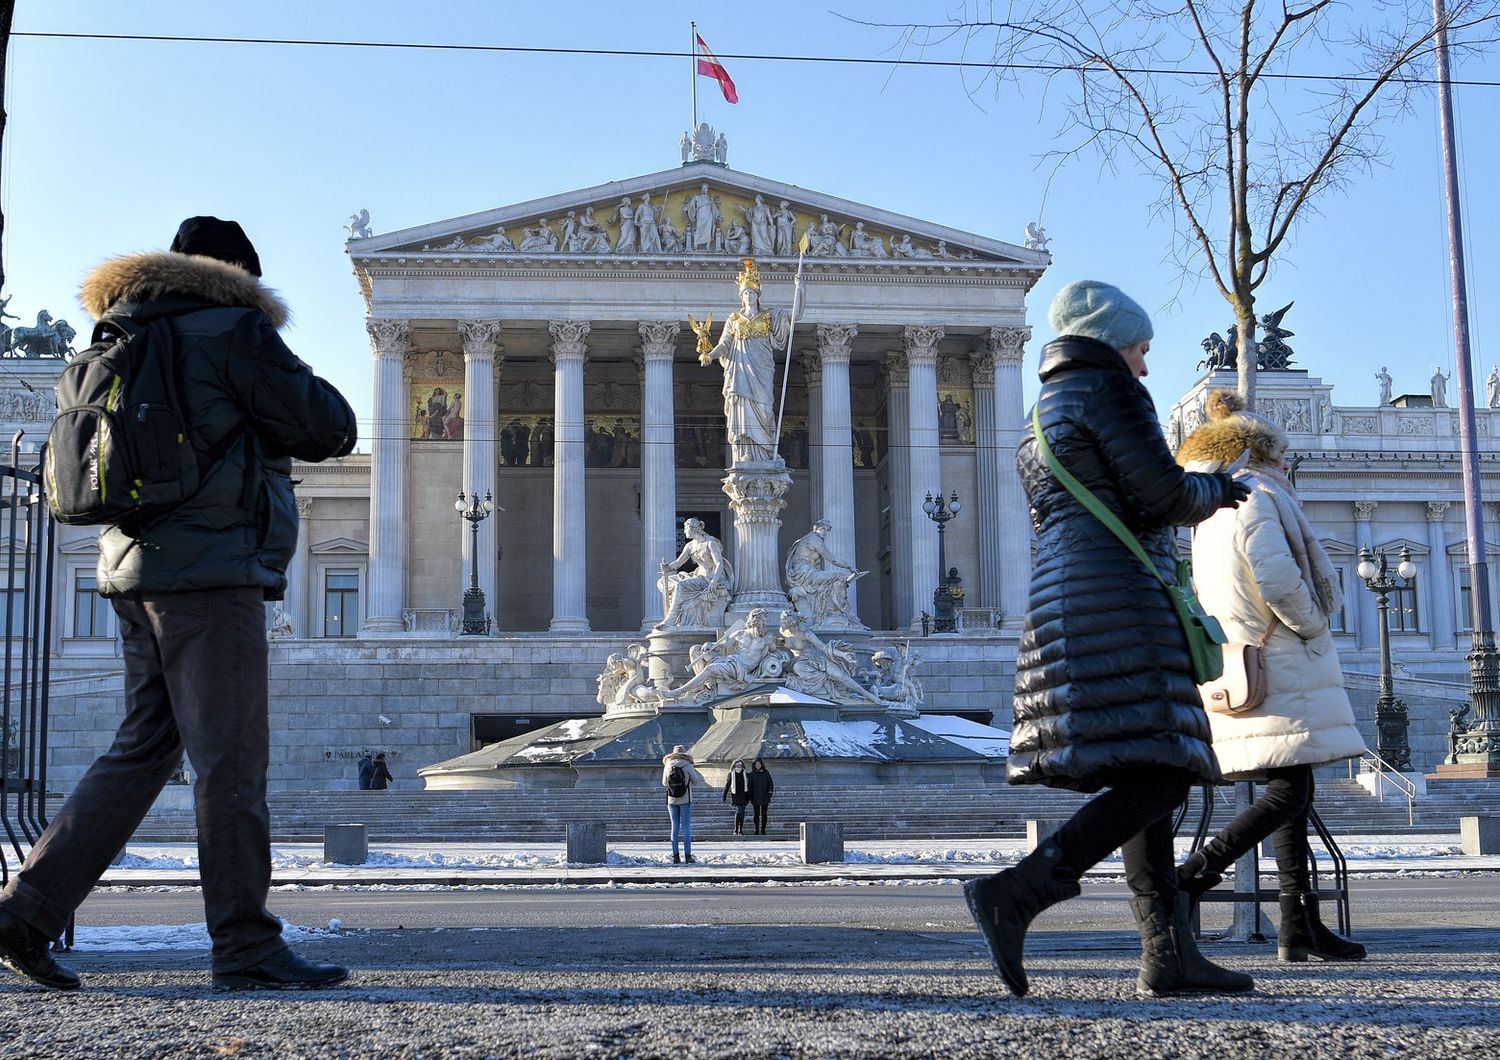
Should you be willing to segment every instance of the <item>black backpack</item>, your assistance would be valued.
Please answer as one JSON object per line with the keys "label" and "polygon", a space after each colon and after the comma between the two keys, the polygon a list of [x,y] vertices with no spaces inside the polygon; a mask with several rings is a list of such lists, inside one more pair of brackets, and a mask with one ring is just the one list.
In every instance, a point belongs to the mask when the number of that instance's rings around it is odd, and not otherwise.
{"label": "black backpack", "polygon": [[201,479],[198,455],[192,447],[180,402],[171,318],[191,309],[160,316],[144,326],[123,316],[99,321],[94,330],[90,347],[73,359],[61,373],[56,389],[58,412],[48,434],[46,469],[48,499],[57,521],[73,525],[145,524],[168,513],[198,490]]}
{"label": "black backpack", "polygon": [[687,776],[681,765],[674,765],[667,774],[666,786],[669,797],[674,798],[681,798],[687,794],[689,787]]}

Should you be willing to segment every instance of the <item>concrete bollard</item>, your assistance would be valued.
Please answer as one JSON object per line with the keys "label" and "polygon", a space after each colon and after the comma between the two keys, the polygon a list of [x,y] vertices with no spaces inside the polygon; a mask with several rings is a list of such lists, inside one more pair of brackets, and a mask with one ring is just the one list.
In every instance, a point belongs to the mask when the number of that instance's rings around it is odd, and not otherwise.
{"label": "concrete bollard", "polygon": [[844,859],[842,824],[835,822],[800,822],[800,838],[801,860],[803,864],[828,863],[842,863]]}
{"label": "concrete bollard", "polygon": [[1026,824],[1026,839],[1028,852],[1034,851],[1037,847],[1066,823],[1066,819],[1027,819]]}
{"label": "concrete bollard", "polygon": [[1500,854],[1500,816],[1484,815],[1486,816],[1465,816],[1460,819],[1461,833],[1461,850],[1463,854],[1472,856]]}
{"label": "concrete bollard", "polygon": [[607,837],[605,821],[576,821],[566,823],[566,863],[571,864],[605,864],[607,859]]}
{"label": "concrete bollard", "polygon": [[347,864],[351,865],[364,864],[368,858],[367,830],[365,824],[340,824],[324,826],[324,849],[323,860],[328,863]]}

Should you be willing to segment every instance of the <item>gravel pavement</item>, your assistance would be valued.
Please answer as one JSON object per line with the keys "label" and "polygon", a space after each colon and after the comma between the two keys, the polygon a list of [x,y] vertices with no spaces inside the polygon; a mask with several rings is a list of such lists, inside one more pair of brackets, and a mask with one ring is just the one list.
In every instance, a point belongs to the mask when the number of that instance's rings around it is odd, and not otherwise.
{"label": "gravel pavement", "polygon": [[[1027,951],[1034,992],[1026,999],[1009,998],[965,918],[956,887],[858,887],[830,896],[826,888],[784,887],[725,894],[724,901],[767,922],[707,912],[703,894],[660,893],[607,924],[611,895],[537,889],[455,895],[449,909],[479,908],[489,899],[528,903],[527,927],[444,927],[430,892],[276,893],[272,906],[302,925],[339,902],[349,925],[298,944],[310,956],[346,961],[357,969],[347,986],[313,994],[217,995],[208,992],[205,953],[76,952],[67,958],[86,980],[74,996],[40,992],[13,976],[0,975],[0,1057],[142,1056],[341,1057],[734,1057],[1283,1057],[1485,1057],[1500,1050],[1500,930],[1491,927],[1495,892],[1488,888],[1473,916],[1451,904],[1462,879],[1392,882],[1400,916],[1371,900],[1358,937],[1371,948],[1372,959],[1357,965],[1278,965],[1272,946],[1220,942],[1206,946],[1212,958],[1257,976],[1256,993],[1232,998],[1141,1000],[1133,994],[1137,947],[1114,894],[1089,894],[1040,919]],[[124,907],[191,909],[181,890],[90,898],[80,922],[118,923]],[[1413,927],[1425,902],[1437,927]]]}

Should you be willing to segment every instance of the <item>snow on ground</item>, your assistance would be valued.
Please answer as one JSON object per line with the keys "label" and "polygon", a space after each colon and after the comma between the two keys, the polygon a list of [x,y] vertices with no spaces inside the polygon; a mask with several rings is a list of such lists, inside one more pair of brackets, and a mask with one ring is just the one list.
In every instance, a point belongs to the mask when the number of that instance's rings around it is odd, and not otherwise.
{"label": "snow on ground", "polygon": [[[209,950],[211,945],[205,922],[171,925],[77,926],[75,933],[74,949],[80,952],[184,950]],[[341,924],[336,920],[331,921],[328,928],[305,927],[282,920],[282,937],[291,945],[309,940],[337,937]]]}
{"label": "snow on ground", "polygon": [[[563,843],[374,843],[362,871],[386,869],[433,869],[462,870],[552,868],[565,865]],[[1023,839],[978,841],[912,840],[846,843],[846,863],[876,865],[1013,864],[1026,854]],[[1342,836],[1341,849],[1349,862],[1368,860],[1428,860],[1462,856],[1458,835],[1433,834],[1404,836]],[[700,864],[727,867],[784,866],[800,865],[800,848],[796,842],[757,840],[705,843],[701,841],[693,847],[695,858]],[[167,871],[193,871],[198,867],[196,847],[186,844],[133,843],[113,868]],[[610,843],[608,865],[621,867],[665,865],[671,862],[670,842],[665,835],[659,843]],[[273,872],[351,868],[322,861],[322,845],[277,843],[272,848]],[[1178,856],[1185,856],[1189,847],[1187,838],[1178,838]],[[1328,854],[1313,844],[1320,862],[1328,862]],[[1118,863],[1118,853],[1105,860]]]}

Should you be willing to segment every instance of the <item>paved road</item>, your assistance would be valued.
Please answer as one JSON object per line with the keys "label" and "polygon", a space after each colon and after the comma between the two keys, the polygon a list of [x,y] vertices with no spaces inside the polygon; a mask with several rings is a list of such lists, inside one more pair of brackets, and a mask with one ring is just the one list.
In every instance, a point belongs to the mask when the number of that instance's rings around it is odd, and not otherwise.
{"label": "paved road", "polygon": [[[1201,1057],[1281,1056],[1428,1057],[1495,1055],[1500,1040],[1500,880],[1485,876],[1360,881],[1355,914],[1373,959],[1355,966],[1278,965],[1269,946],[1217,942],[1213,957],[1257,975],[1258,992],[1246,997],[1156,1001],[1132,996],[1136,949],[1117,886],[1089,884],[1084,895],[1039,920],[1028,957],[1035,993],[1012,1000],[990,970],[952,884],[916,886],[378,891],[277,891],[272,907],[293,922],[313,926],[339,916],[344,933],[302,943],[307,953],[345,960],[359,969],[348,987],[316,994],[250,997],[208,994],[203,953],[76,953],[73,959],[88,987],[80,996],[48,995],[0,977],[0,1056],[140,1055],[331,1056],[710,1056]],[[84,945],[90,925],[185,923],[202,919],[196,893],[173,891],[96,894],[80,912]]]}

